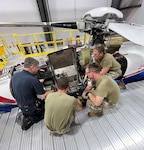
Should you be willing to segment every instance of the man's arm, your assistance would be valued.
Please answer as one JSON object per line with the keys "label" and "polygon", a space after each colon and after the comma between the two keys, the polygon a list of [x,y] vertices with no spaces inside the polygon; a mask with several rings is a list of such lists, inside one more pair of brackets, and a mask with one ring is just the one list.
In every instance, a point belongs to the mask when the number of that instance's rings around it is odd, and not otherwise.
{"label": "man's arm", "polygon": [[100,74],[105,75],[107,72],[108,74],[108,72],[110,68],[102,68]]}
{"label": "man's arm", "polygon": [[76,110],[82,110],[83,106],[82,107],[82,102],[78,99],[77,98],[77,103]]}
{"label": "man's arm", "polygon": [[99,96],[95,96],[91,93],[88,93],[88,96],[91,101],[97,106],[101,105],[101,103],[102,103],[104,98]]}

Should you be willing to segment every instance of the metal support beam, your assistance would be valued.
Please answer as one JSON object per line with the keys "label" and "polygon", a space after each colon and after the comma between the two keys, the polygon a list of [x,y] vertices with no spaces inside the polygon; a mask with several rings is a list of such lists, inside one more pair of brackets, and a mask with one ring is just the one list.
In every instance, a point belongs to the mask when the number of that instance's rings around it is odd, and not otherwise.
{"label": "metal support beam", "polygon": [[[41,21],[44,22],[50,22],[51,20],[50,11],[49,10],[49,6],[47,2],[46,4],[46,0],[37,0],[37,3],[39,10],[41,18]],[[53,30],[52,29],[51,27],[43,27],[44,32],[48,32]],[[46,35],[46,40],[48,41],[52,41],[52,39],[53,41],[52,36],[46,34],[45,37]]]}
{"label": "metal support beam", "polygon": [[121,1],[122,0],[112,0],[111,8],[112,7],[113,7],[117,9],[119,9]]}

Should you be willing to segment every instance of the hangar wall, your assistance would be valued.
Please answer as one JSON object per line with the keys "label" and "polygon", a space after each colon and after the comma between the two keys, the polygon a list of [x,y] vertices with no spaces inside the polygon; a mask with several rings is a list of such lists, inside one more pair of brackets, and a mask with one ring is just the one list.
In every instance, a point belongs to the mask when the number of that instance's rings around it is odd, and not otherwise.
{"label": "hangar wall", "polygon": [[[111,6],[111,1],[113,0],[96,0],[98,1],[92,0],[85,0],[81,1],[73,0],[62,0],[64,1],[56,0],[46,0],[47,3],[49,3],[49,6],[51,14],[52,21],[63,21],[80,20],[84,13],[91,9],[98,7],[107,6]],[[0,1],[0,22],[39,22],[41,21],[39,12],[36,0],[23,0],[25,1],[17,0],[7,0],[3,1]],[[0,32],[1,34],[12,33],[28,33],[39,32],[43,31],[42,28],[38,27],[17,27],[8,28],[0,27]]]}
{"label": "hangar wall", "polygon": [[141,7],[131,8],[125,9],[121,11],[124,13],[124,20],[125,20],[132,23],[140,24],[144,25],[144,17],[143,12],[144,14],[143,10],[144,12],[144,0],[142,2],[142,3]]}
{"label": "hangar wall", "polygon": [[[39,13],[37,6],[36,0],[23,0],[25,1],[17,0],[4,0],[0,1],[0,22],[39,22],[41,21]],[[41,27],[39,28],[23,27],[16,28],[14,27],[8,28],[10,27],[0,27],[0,34],[13,33],[24,33],[39,32],[43,31]]]}
{"label": "hangar wall", "polygon": [[85,12],[90,11],[88,10],[93,9],[99,7],[107,6],[111,6],[111,1],[113,0],[85,0],[81,1],[75,0],[62,0],[64,1],[56,0],[49,0],[49,4],[52,20],[53,21],[61,21],[65,20],[67,21],[76,20],[80,20]]}

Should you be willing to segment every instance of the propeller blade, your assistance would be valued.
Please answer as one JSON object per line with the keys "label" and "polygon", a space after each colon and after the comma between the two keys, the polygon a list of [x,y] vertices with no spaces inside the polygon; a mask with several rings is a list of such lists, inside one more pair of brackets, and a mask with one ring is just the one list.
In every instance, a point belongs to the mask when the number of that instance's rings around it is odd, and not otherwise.
{"label": "propeller blade", "polygon": [[108,29],[109,29],[115,32],[124,37],[130,41],[136,44],[138,44],[142,46],[144,46],[144,26],[140,25],[131,24],[125,23],[109,23],[108,25]]}
{"label": "propeller blade", "polygon": [[54,27],[68,28],[73,29],[77,29],[77,22],[59,22],[55,23],[51,23],[51,26]]}
{"label": "propeller blade", "polygon": [[77,22],[0,22],[0,27],[46,27],[50,26],[55,27],[68,28],[73,29],[77,29]]}
{"label": "propeller blade", "polygon": [[50,23],[46,22],[0,22],[0,27],[42,27],[51,26]]}

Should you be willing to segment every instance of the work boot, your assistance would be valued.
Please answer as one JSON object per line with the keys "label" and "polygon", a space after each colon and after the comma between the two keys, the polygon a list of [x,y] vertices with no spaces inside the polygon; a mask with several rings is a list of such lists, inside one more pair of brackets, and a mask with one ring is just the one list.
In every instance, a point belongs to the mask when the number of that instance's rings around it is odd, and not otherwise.
{"label": "work boot", "polygon": [[37,116],[33,117],[33,121],[34,123],[38,123],[40,121],[44,119],[43,113],[42,115]]}
{"label": "work boot", "polygon": [[21,125],[22,130],[27,130],[28,129],[34,124],[30,118],[24,116],[23,118],[22,127]]}
{"label": "work boot", "polygon": [[65,133],[59,133],[55,131],[50,131],[50,135],[53,136],[61,136]]}
{"label": "work boot", "polygon": [[59,134],[54,132],[51,132],[50,130],[50,135],[53,136],[59,136]]}
{"label": "work boot", "polygon": [[121,88],[125,90],[126,88],[126,86],[124,82],[122,81],[124,80],[121,80],[116,83],[121,87]]}
{"label": "work boot", "polygon": [[94,116],[101,117],[103,115],[103,111],[99,111],[101,112],[88,112],[88,116],[91,117],[96,117]]}

